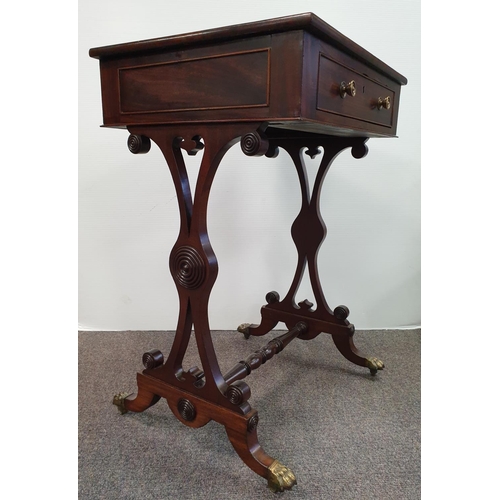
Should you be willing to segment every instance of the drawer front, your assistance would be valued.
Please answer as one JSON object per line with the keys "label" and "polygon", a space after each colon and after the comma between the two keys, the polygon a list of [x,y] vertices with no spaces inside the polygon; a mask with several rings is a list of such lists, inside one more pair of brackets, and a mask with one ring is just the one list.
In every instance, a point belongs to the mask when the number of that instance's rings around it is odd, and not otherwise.
{"label": "drawer front", "polygon": [[[319,59],[319,65],[317,95],[317,103],[316,107],[318,110],[386,127],[392,127],[395,98],[394,92],[364,75],[335,60],[320,52]],[[355,91],[354,95],[349,95],[342,86],[354,81]],[[385,108],[389,102],[389,109]]]}
{"label": "drawer front", "polygon": [[264,49],[184,60],[122,68],[119,69],[119,106],[121,114],[171,112],[193,110],[210,110],[232,108],[265,107],[269,105],[269,68],[270,62],[269,49]]}

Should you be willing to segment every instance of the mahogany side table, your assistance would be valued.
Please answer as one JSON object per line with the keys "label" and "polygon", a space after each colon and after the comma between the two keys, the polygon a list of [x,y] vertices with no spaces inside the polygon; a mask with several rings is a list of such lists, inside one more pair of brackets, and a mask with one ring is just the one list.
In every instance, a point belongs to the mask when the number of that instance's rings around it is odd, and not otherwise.
{"label": "mahogany side table", "polygon": [[[272,491],[284,491],[297,483],[292,470],[266,454],[257,440],[258,412],[249,405],[250,387],[243,379],[287,346],[294,339],[310,340],[322,333],[330,334],[337,349],[351,362],[369,369],[373,376],[385,366],[379,358],[362,356],[353,343],[354,327],[347,319],[350,311],[342,304],[331,310],[322,291],[316,257],[327,232],[319,210],[322,183],[335,157],[348,148],[356,159],[366,156],[369,137],[395,137],[401,88],[408,80],[313,14],[303,14],[180,35],[90,49],[90,56],[99,59],[104,127],[126,128],[129,132],[128,147],[133,154],[148,153],[152,141],[160,148],[171,172],[180,210],[180,231],[170,255],[170,268],[180,299],[178,323],[171,351],[166,358],[155,348],[143,354],[144,371],[137,374],[137,395],[117,394],[113,401],[122,412],[142,412],[164,397],[175,416],[188,427],[198,428],[213,420],[223,425],[236,452],[251,469],[266,479]],[[267,335],[280,321],[289,329],[222,374],[212,343],[207,304],[219,269],[207,232],[207,208],[211,185],[219,165],[227,150],[239,141],[244,155],[264,155],[273,159],[281,148],[290,155],[300,182],[302,205],[290,231],[298,253],[297,267],[288,291],[283,300],[275,290],[267,293],[260,324],[243,324],[237,329],[247,337]],[[194,191],[189,183],[182,150],[191,156],[205,149]],[[193,327],[202,366],[185,369],[182,365]],[[312,190],[309,186],[302,155],[317,156],[321,146],[323,151],[320,165]],[[295,297],[307,264],[316,306],[307,300],[296,303]]]}

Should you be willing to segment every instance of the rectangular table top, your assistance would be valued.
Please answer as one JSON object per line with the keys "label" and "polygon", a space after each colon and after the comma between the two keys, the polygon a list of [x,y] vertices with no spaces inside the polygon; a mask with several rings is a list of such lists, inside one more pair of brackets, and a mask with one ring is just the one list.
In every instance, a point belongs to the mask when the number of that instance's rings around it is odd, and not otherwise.
{"label": "rectangular table top", "polygon": [[406,78],[311,12],[285,17],[90,49],[89,55],[100,60],[104,126],[119,127],[141,124],[213,123],[243,121],[265,122],[274,127],[335,135],[386,137],[395,136],[401,86],[407,83]]}
{"label": "rectangular table top", "polygon": [[345,52],[371,66],[395,81],[403,85],[407,84],[407,79],[366,50],[335,29],[313,13],[309,12],[300,14],[259,21],[240,24],[164,37],[126,43],[117,44],[90,49],[89,56],[99,59],[116,56],[132,55],[161,50],[171,50],[209,43],[217,43],[268,34],[275,34],[288,31],[299,30],[304,30],[329,43],[340,48]]}

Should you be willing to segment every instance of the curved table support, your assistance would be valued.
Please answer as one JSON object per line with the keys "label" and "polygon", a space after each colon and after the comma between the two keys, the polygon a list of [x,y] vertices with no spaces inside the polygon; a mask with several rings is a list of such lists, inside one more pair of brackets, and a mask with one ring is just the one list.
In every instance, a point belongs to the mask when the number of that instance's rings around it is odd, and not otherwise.
{"label": "curved table support", "polygon": [[[192,428],[202,427],[212,419],[223,425],[236,452],[249,468],[268,480],[269,487],[274,491],[290,490],[297,482],[292,471],[264,452],[257,439],[258,414],[248,403],[251,394],[250,387],[241,379],[279,352],[294,338],[309,340],[324,332],[331,334],[337,348],[350,361],[369,368],[372,374],[383,368],[383,363],[375,358],[365,358],[359,354],[353,343],[354,326],[347,321],[348,308],[340,305],[332,311],[327,304],[321,285],[317,265],[318,251],[326,235],[326,228],[319,210],[319,201],[322,184],[331,164],[341,151],[350,147],[354,156],[360,158],[366,154],[365,138],[344,138],[279,132],[270,129],[269,137],[265,135],[266,123],[255,130],[254,123],[168,126],[130,126],[129,150],[136,154],[149,152],[152,141],[160,148],[169,167],[177,194],[180,217],[179,235],[170,255],[170,270],[178,292],[180,304],[177,329],[172,347],[166,361],[159,350],[153,349],[143,355],[145,370],[137,375],[138,395],[117,394],[113,401],[122,412],[141,412],[165,398],[174,415],[184,424]],[[247,337],[267,334],[281,321],[289,327],[289,332],[269,342],[266,346],[238,364],[224,377],[220,369],[212,341],[208,317],[209,296],[218,274],[217,260],[211,245],[207,228],[207,210],[210,190],[220,162],[229,148],[239,141],[244,154],[275,157],[280,147],[288,152],[298,173],[302,199],[301,209],[292,227],[292,236],[298,252],[297,266],[289,291],[281,301],[278,292],[269,292],[266,297],[267,305],[261,309],[262,320],[260,325],[245,324],[238,328]],[[322,146],[324,152],[313,188],[310,193],[303,157],[304,153],[314,157]],[[183,157],[183,149],[191,156],[204,151],[193,195]],[[317,309],[307,299],[296,304],[295,298],[307,264]],[[202,366],[185,369],[183,362],[193,330]]]}
{"label": "curved table support", "polygon": [[[129,150],[135,154],[147,154],[153,141],[162,152],[170,170],[176,191],[180,217],[179,235],[170,255],[170,270],[178,292],[180,304],[177,329],[171,350],[165,362],[162,352],[154,348],[143,355],[145,370],[137,375],[138,392],[136,396],[119,393],[113,400],[121,412],[141,412],[165,398],[174,415],[185,425],[195,428],[214,420],[225,426],[228,437],[237,453],[252,470],[268,480],[269,487],[275,492],[290,488],[297,482],[292,472],[264,452],[258,441],[256,429],[258,418],[257,412],[251,409],[248,400],[251,394],[249,386],[244,382],[235,378],[227,382],[220,370],[213,344],[208,319],[208,305],[210,294],[218,273],[218,264],[208,236],[207,223],[207,210],[210,190],[220,162],[230,147],[255,128],[254,124],[241,123],[228,125],[206,124],[183,126],[130,126]],[[204,151],[194,191],[190,185],[183,157],[183,148],[190,156]],[[202,366],[184,369],[183,362],[193,329]],[[291,333],[293,338],[298,334],[298,330]]]}
{"label": "curved table support", "polygon": [[[281,301],[278,292],[269,292],[266,296],[267,305],[261,308],[261,321],[259,325],[246,323],[239,326],[238,331],[244,333],[245,337],[265,335],[273,329],[278,322],[284,322],[288,328],[300,321],[306,322],[309,326],[308,332],[298,338],[310,340],[323,332],[331,334],[335,344],[344,357],[357,365],[369,368],[373,376],[385,366],[378,358],[365,357],[360,354],[353,342],[354,326],[347,321],[349,311],[346,306],[339,306],[332,311],[327,302],[320,281],[317,260],[320,247],[326,236],[327,230],[320,212],[320,196],[324,180],[333,162],[342,151],[351,149],[352,156],[359,159],[365,157],[368,151],[366,144],[368,139],[363,137],[348,137],[324,136],[315,134],[295,133],[289,131],[271,130],[268,135],[260,129],[242,138],[242,148],[244,153],[250,156],[265,154],[269,157],[276,157],[280,147],[290,155],[298,175],[301,192],[301,209],[291,228],[292,237],[297,249],[298,259],[295,273],[290,287],[285,297]],[[306,299],[297,304],[295,298],[303,277],[307,266],[309,277],[316,304],[314,311],[314,304]],[[320,148],[324,149],[320,164],[311,192],[304,160],[304,153],[312,158],[321,153]]]}

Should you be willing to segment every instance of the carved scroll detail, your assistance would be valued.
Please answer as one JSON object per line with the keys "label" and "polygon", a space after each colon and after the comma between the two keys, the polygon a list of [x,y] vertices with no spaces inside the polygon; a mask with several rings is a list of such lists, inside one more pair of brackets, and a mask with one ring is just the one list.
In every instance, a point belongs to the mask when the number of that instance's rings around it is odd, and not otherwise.
{"label": "carved scroll detail", "polygon": [[128,139],[127,144],[130,152],[134,154],[144,154],[150,151],[151,146],[151,142],[148,136],[131,134]]}
{"label": "carved scroll detail", "polygon": [[249,399],[251,395],[251,391],[249,386],[244,381],[238,380],[230,385],[226,393],[226,397],[229,399],[232,404],[236,405],[240,405]]}
{"label": "carved scroll detail", "polygon": [[258,132],[251,132],[246,134],[242,137],[240,142],[243,153],[248,156],[262,156],[268,152],[269,146],[269,142],[267,138],[262,134]]}
{"label": "carved scroll detail", "polygon": [[154,369],[158,367],[163,365],[164,359],[162,352],[157,349],[153,349],[143,354],[142,360],[143,364],[146,369]]}

